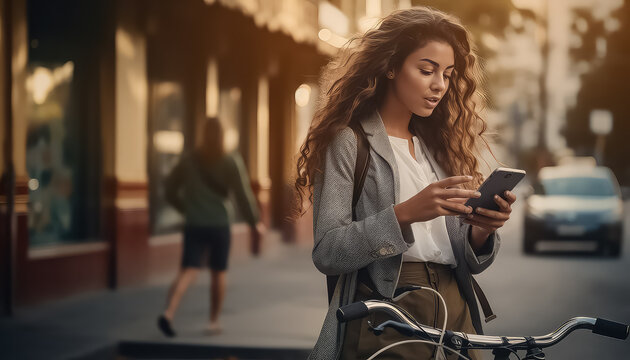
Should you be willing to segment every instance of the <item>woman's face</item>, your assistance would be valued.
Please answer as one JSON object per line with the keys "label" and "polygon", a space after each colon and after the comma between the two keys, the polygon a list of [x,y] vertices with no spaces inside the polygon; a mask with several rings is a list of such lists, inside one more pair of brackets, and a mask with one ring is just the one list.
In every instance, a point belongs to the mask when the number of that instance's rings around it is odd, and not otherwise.
{"label": "woman's face", "polygon": [[448,43],[439,41],[429,41],[426,45],[412,52],[404,61],[399,71],[394,74],[392,91],[399,101],[411,112],[422,117],[426,117],[430,115],[443,97],[448,88],[454,67],[454,51]]}

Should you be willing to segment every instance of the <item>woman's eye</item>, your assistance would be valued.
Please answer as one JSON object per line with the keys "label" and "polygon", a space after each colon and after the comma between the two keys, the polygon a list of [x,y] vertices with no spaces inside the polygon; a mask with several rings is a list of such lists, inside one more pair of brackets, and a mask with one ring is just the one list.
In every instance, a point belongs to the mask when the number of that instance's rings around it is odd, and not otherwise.
{"label": "woman's eye", "polygon": [[431,71],[421,70],[420,70],[423,75],[431,75],[432,73]]}
{"label": "woman's eye", "polygon": [[451,75],[446,75],[445,73],[444,78],[450,80],[451,79]]}

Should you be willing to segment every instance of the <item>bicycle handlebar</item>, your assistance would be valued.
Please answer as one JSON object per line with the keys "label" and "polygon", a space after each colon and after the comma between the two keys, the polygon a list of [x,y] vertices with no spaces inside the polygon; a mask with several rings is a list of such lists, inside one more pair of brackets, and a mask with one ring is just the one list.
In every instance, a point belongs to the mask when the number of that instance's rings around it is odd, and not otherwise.
{"label": "bicycle handlebar", "polygon": [[[575,317],[566,322],[553,332],[542,336],[524,337],[508,337],[467,334],[459,332],[451,332],[451,341],[455,344],[465,338],[473,347],[488,348],[509,347],[516,350],[526,350],[532,346],[532,340],[540,349],[554,345],[563,339],[571,332],[578,329],[588,329],[597,334],[624,340],[628,338],[630,326],[601,318]],[[387,321],[376,327],[375,331],[382,331],[386,327],[393,327],[404,335],[409,336],[417,335],[423,337],[428,336],[434,340],[439,340],[442,330],[419,324],[396,305],[385,301],[375,300],[361,301],[340,307],[336,314],[339,321],[344,322],[364,317],[373,312],[384,312],[398,321]]]}

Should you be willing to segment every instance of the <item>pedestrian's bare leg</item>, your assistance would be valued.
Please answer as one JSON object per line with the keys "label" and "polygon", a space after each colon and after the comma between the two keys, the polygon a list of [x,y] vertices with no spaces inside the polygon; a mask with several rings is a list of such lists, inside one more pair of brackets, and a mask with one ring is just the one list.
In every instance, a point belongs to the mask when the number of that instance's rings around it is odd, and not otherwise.
{"label": "pedestrian's bare leg", "polygon": [[187,267],[182,269],[174,281],[169,291],[168,298],[168,303],[164,315],[168,320],[172,320],[183,296],[190,285],[196,278],[199,272],[198,268]]}
{"label": "pedestrian's bare leg", "polygon": [[226,271],[211,270],[211,295],[210,318],[210,324],[218,324],[219,317],[222,307],[225,296],[226,290]]}

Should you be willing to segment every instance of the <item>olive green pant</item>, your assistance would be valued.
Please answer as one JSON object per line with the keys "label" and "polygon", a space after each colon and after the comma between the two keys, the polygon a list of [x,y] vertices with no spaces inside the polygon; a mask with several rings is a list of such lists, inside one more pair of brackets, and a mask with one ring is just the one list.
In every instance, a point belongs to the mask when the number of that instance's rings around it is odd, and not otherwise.
{"label": "olive green pant", "polygon": [[[445,300],[448,311],[447,330],[458,331],[470,334],[476,334],[472,323],[469,309],[459,290],[453,271],[449,266],[440,264],[420,262],[405,262],[402,267],[398,286],[417,285],[430,287],[439,292]],[[380,313],[370,315],[362,319],[351,321],[347,324],[345,337],[342,350],[341,359],[345,360],[366,359],[374,353],[384,347],[395,342],[412,339],[400,334],[392,328],[388,328],[379,336],[374,335],[369,329],[368,321],[375,326],[392,318]],[[442,329],[445,315],[444,308],[438,296],[429,290],[419,290],[409,293],[396,303],[408,312],[420,323]],[[417,343],[411,343],[393,347],[380,354],[376,359],[387,359],[424,360],[433,359],[437,348],[432,345]],[[362,301],[373,298],[372,290],[362,283],[358,282],[356,301]],[[483,357],[475,350],[470,350],[468,358],[478,360]],[[447,359],[460,359],[456,354],[448,354]]]}

